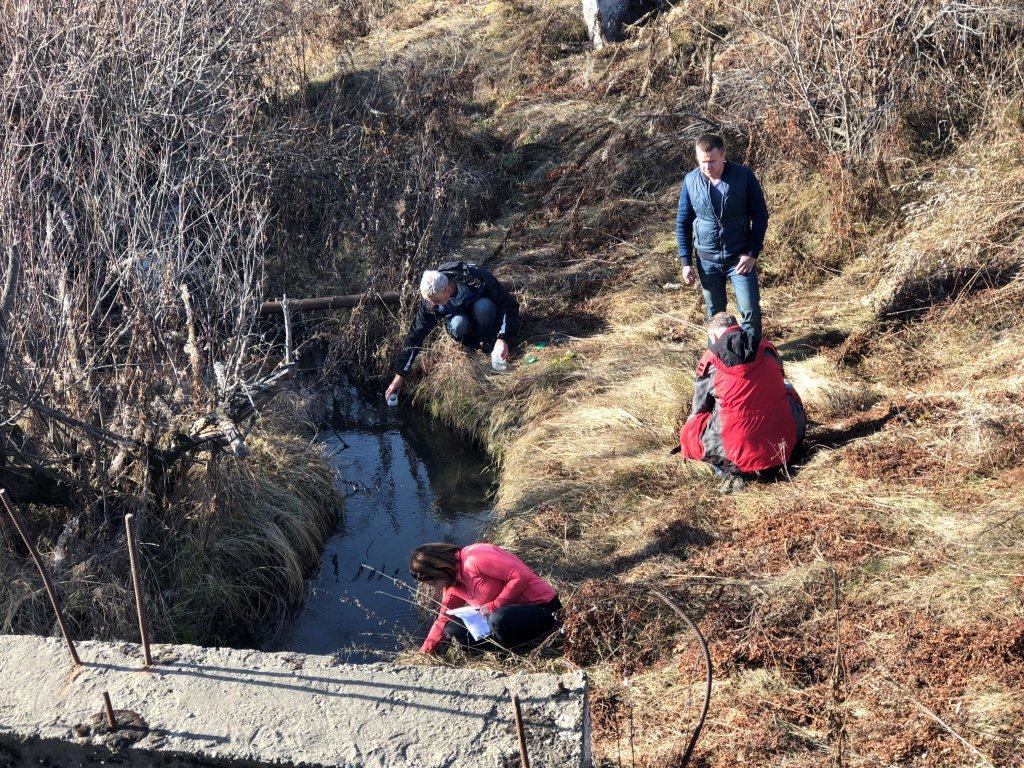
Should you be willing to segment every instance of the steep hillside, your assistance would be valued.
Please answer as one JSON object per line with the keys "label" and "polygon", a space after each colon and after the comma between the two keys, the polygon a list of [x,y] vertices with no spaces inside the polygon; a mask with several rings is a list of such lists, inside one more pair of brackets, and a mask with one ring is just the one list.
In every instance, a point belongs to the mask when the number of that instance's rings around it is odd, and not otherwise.
{"label": "steep hillside", "polygon": [[[497,538],[554,578],[570,602],[564,656],[593,675],[596,749],[601,765],[675,766],[698,711],[701,680],[697,648],[687,630],[648,591],[664,588],[697,620],[711,643],[715,680],[713,704],[696,760],[706,766],[985,766],[1022,764],[1024,709],[1024,517],[1020,516],[1024,423],[1023,291],[1024,123],[1020,102],[994,93],[981,112],[962,112],[940,140],[923,139],[929,118],[910,109],[892,115],[878,148],[844,156],[813,145],[785,104],[745,100],[769,98],[745,81],[762,16],[744,28],[726,5],[686,2],[631,29],[624,43],[592,52],[574,1],[398,2],[353,44],[348,66],[371,69],[383,58],[423,63],[456,50],[471,76],[461,97],[467,140],[488,146],[489,208],[476,211],[453,252],[485,263],[518,288],[527,319],[510,374],[498,376],[439,339],[425,359],[415,401],[484,441],[502,464]],[[777,342],[813,422],[805,454],[791,477],[721,497],[709,472],[668,454],[689,408],[693,364],[704,347],[700,294],[678,285],[673,225],[679,178],[691,167],[691,140],[710,126],[726,131],[732,157],[755,165],[765,184],[773,215],[762,269],[766,335]]]}

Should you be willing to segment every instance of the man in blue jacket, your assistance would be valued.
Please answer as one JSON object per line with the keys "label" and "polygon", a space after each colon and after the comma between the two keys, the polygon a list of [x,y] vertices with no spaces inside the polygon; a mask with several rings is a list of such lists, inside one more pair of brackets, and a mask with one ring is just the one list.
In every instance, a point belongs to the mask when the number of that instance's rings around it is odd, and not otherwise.
{"label": "man in blue jacket", "polygon": [[697,167],[685,176],[681,186],[676,223],[676,233],[683,281],[691,286],[699,276],[708,318],[726,310],[726,278],[733,284],[743,329],[756,338],[761,338],[761,316],[757,269],[757,259],[762,251],[769,215],[762,188],[754,173],[746,166],[726,160],[724,140],[716,134],[704,134],[695,141]]}

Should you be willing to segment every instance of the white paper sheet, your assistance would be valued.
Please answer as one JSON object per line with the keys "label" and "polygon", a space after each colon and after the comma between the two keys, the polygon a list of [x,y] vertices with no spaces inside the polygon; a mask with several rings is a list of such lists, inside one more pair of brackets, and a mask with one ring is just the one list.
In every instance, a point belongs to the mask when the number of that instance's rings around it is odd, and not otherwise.
{"label": "white paper sheet", "polygon": [[472,606],[466,606],[447,610],[448,615],[459,618],[463,621],[469,631],[474,642],[487,637],[491,634],[491,629],[486,618],[480,613],[478,609]]}

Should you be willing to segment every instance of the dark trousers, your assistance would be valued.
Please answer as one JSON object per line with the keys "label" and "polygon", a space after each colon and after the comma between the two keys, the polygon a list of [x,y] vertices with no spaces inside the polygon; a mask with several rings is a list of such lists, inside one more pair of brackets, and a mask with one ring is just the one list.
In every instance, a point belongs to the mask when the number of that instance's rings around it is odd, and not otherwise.
{"label": "dark trousers", "polygon": [[498,309],[494,302],[488,298],[482,296],[472,303],[465,311],[447,318],[446,328],[453,339],[473,350],[480,349],[488,353],[492,350],[499,330],[498,321]]}
{"label": "dark trousers", "polygon": [[560,617],[556,615],[563,608],[557,596],[551,602],[538,605],[510,605],[499,608],[486,617],[493,633],[487,638],[474,643],[468,630],[460,619],[454,618],[446,624],[444,630],[446,638],[452,643],[470,651],[491,649],[515,651],[525,651],[536,645],[554,631],[560,623]]}

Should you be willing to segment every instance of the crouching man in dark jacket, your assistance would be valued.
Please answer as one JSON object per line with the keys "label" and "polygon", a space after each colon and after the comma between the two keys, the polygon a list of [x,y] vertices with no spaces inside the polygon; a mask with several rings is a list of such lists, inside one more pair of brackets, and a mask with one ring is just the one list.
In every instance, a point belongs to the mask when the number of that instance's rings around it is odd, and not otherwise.
{"label": "crouching man in dark jacket", "polygon": [[722,490],[731,490],[742,486],[742,475],[781,468],[788,464],[798,443],[803,439],[806,428],[806,417],[800,397],[785,379],[781,359],[773,346],[742,329],[734,316],[723,312],[715,315],[707,323],[710,346],[697,364],[692,412],[680,433],[680,448],[686,458],[710,463],[717,473],[730,475]]}
{"label": "crouching man in dark jacket", "polygon": [[440,321],[451,337],[471,350],[480,350],[487,353],[497,350],[505,361],[508,357],[508,341],[518,327],[519,317],[518,302],[490,271],[471,263],[460,261],[441,264],[437,269],[424,272],[420,286],[421,298],[395,365],[395,375],[385,394],[389,398],[400,391],[426,338]]}

